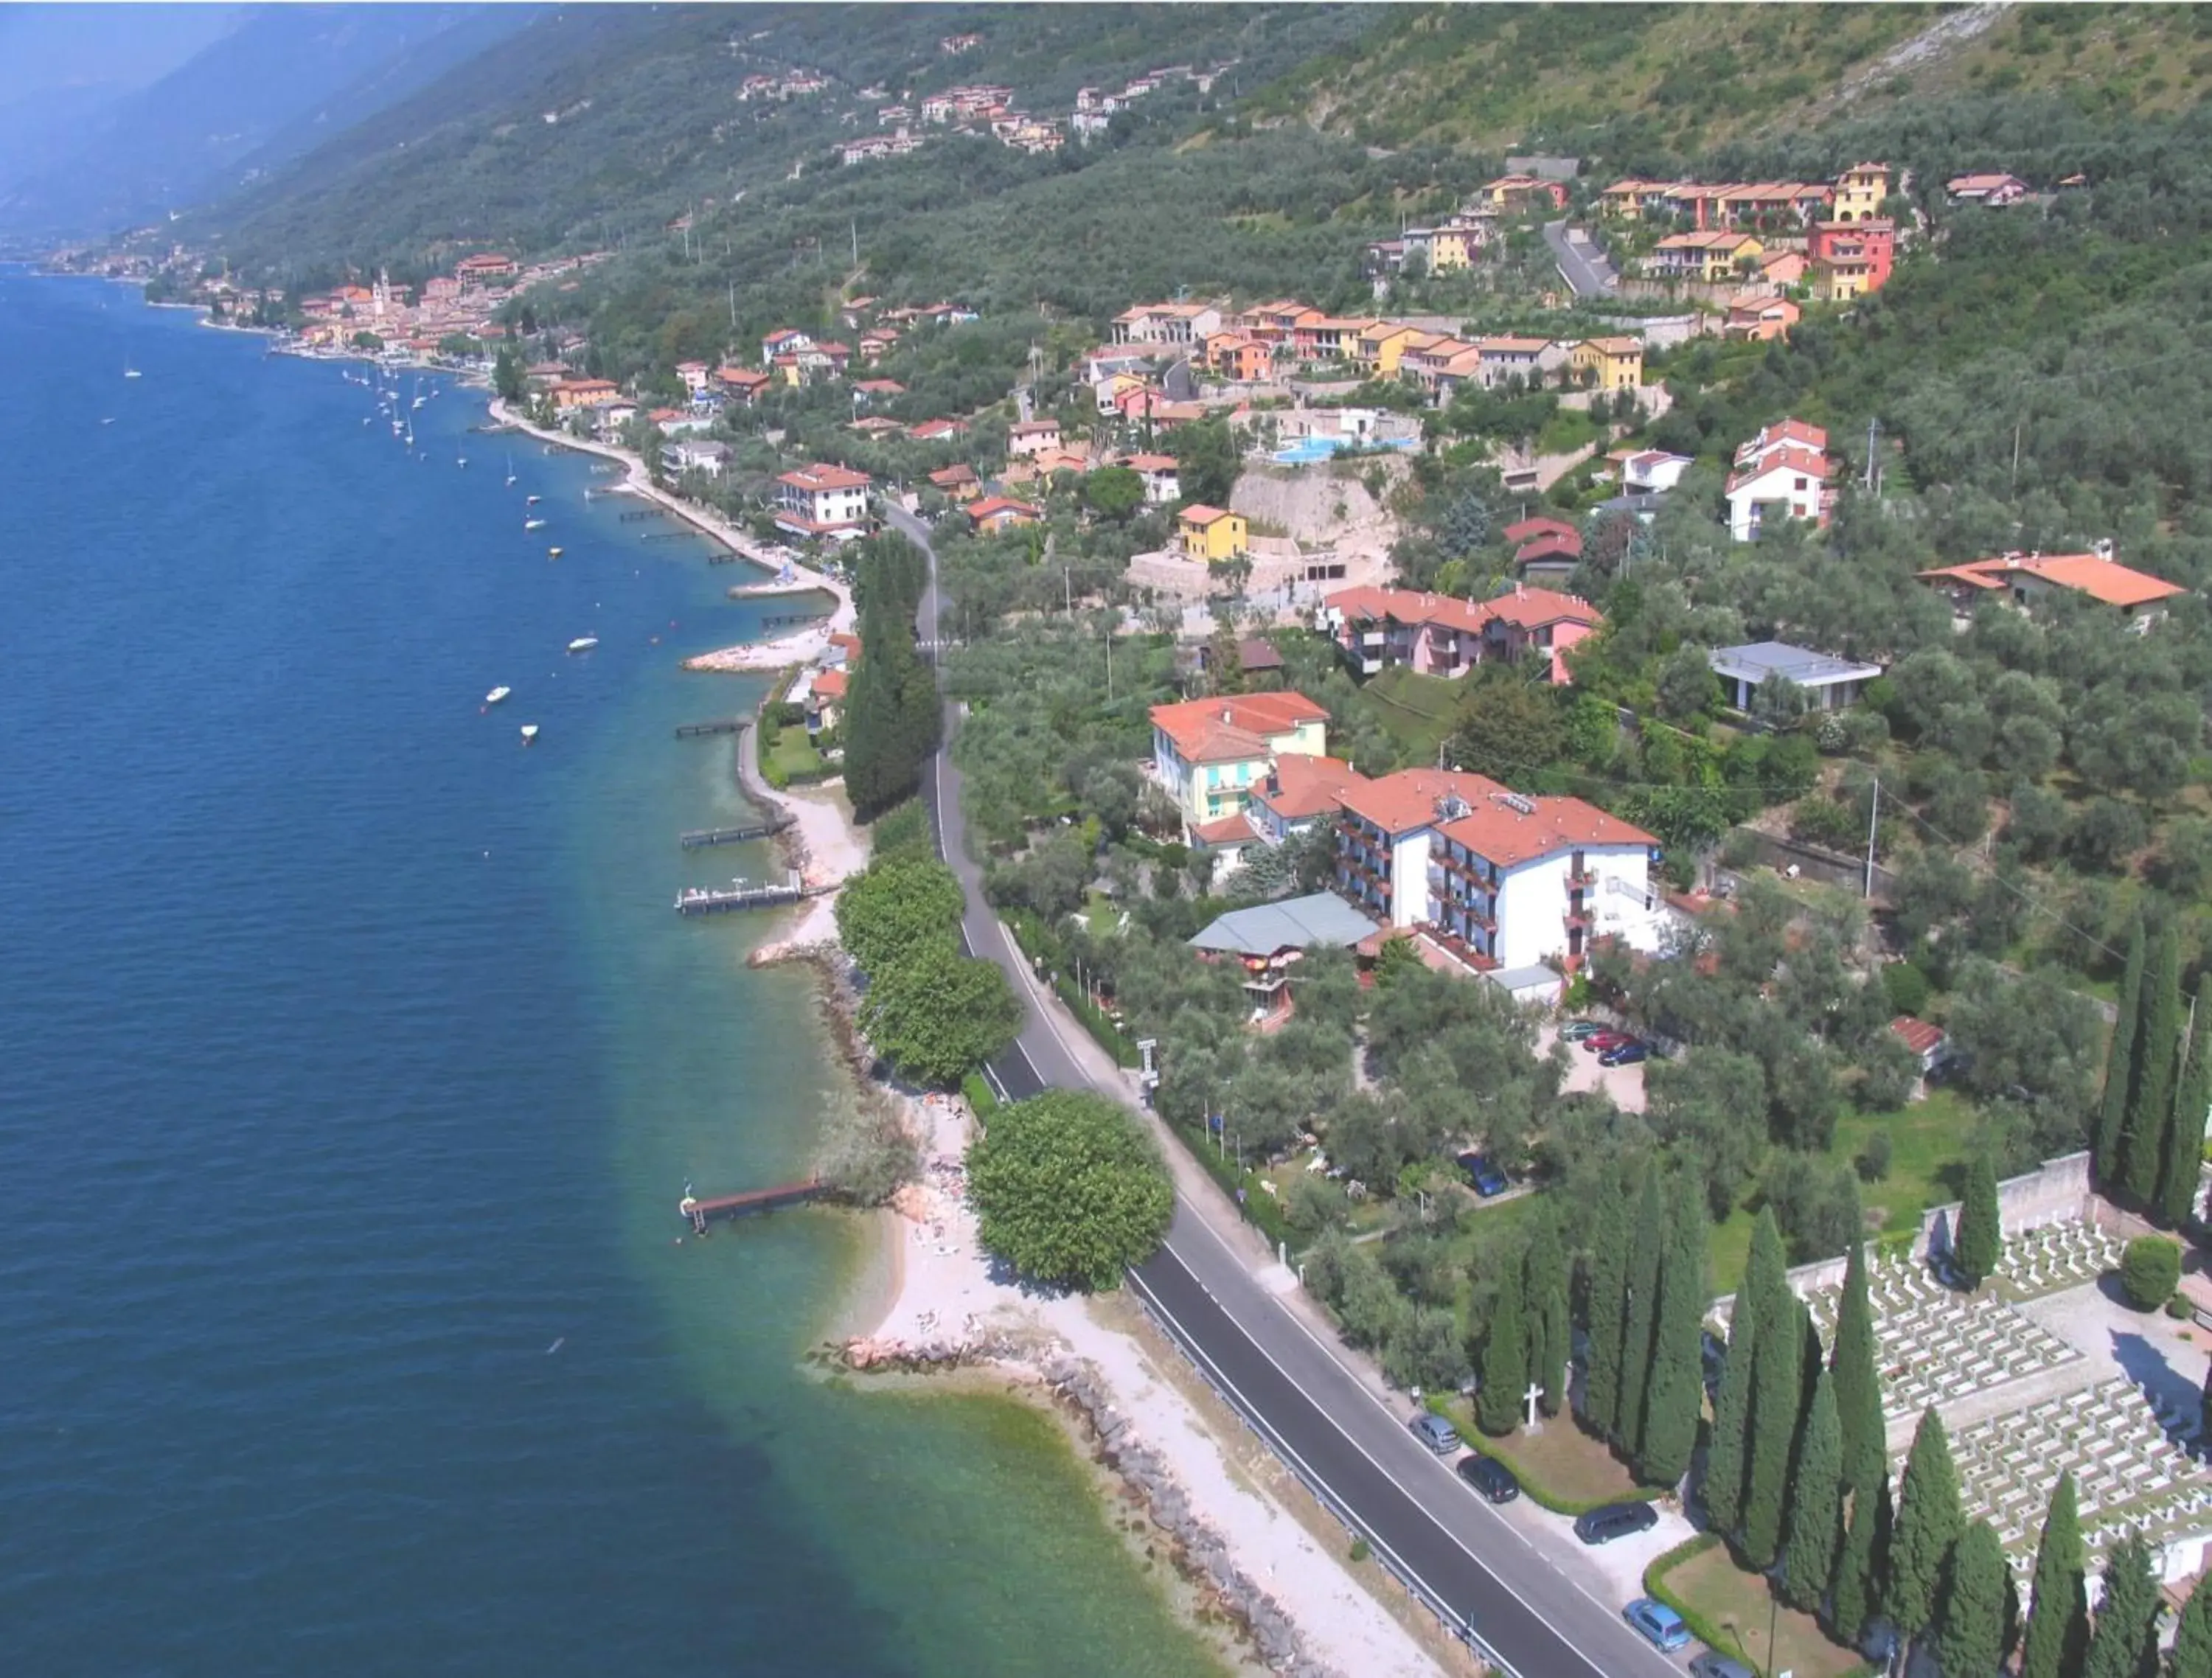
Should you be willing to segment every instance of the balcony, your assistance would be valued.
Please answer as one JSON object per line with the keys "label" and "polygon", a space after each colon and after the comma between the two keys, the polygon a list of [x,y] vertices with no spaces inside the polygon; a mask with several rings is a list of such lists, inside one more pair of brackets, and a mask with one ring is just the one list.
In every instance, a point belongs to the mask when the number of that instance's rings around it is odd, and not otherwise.
{"label": "balcony", "polygon": [[1571,869],[1566,877],[1567,889],[1571,892],[1592,889],[1598,884],[1598,875],[1595,869],[1586,865],[1580,869]]}
{"label": "balcony", "polygon": [[1570,930],[1588,930],[1594,925],[1595,917],[1594,910],[1587,906],[1571,906],[1563,918],[1564,925]]}

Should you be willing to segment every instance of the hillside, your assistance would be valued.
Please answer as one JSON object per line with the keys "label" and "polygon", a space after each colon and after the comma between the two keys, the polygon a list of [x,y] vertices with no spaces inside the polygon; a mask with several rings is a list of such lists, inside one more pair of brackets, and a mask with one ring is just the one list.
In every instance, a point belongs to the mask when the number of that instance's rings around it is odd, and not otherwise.
{"label": "hillside", "polygon": [[1381,147],[1426,143],[1501,150],[1509,147],[1610,155],[1629,168],[1660,167],[1726,140],[1783,131],[1844,112],[1861,115],[1943,93],[2060,91],[2087,111],[2172,111],[2196,100],[2212,76],[2212,21],[2192,7],[1776,6],[1429,7],[1394,12],[1390,23],[1351,51],[1319,59],[1246,100],[1243,111],[1257,121],[1299,120]]}
{"label": "hillside", "polygon": [[[836,166],[832,144],[878,130],[879,109],[964,81],[1005,83],[1026,109],[1065,119],[1079,86],[1110,83],[1168,64],[1232,65],[1224,94],[1276,76],[1370,26],[1357,7],[1133,7],[877,9],[775,5],[735,8],[586,8],[560,11],[184,229],[187,236],[214,235],[243,264],[386,262],[407,270],[467,243],[494,243],[525,250],[626,245],[706,203],[724,203]],[[816,71],[823,89],[791,99],[738,99],[745,76]],[[1176,122],[1198,104],[1185,85],[1154,94],[1143,112],[1146,122]],[[965,33],[981,38],[973,49],[948,54],[939,41]]]}
{"label": "hillside", "polygon": [[461,5],[253,8],[236,27],[153,83],[78,119],[36,147],[15,147],[19,167],[0,181],[0,232],[66,237],[108,233],[227,192],[256,173],[277,166],[476,56],[528,21],[535,8]]}

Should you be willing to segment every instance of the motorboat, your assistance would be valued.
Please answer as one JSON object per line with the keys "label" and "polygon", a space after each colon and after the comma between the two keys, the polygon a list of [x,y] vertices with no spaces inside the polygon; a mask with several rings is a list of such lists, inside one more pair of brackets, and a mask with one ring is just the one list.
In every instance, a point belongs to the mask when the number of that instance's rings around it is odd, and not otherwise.
{"label": "motorboat", "polygon": [[541,498],[538,495],[535,494],[526,495],[526,506],[533,506],[538,503]]}
{"label": "motorboat", "polygon": [[568,645],[567,651],[571,654],[580,654],[593,649],[599,644],[597,636],[586,635],[573,639]]}
{"label": "motorboat", "polygon": [[534,531],[544,527],[547,520],[541,518],[526,519],[524,527],[526,531]]}
{"label": "motorboat", "polygon": [[488,706],[498,704],[509,697],[512,690],[510,687],[506,685],[499,685],[489,690],[486,695],[484,702]]}
{"label": "motorboat", "polygon": [[558,545],[553,545],[548,549],[549,559],[557,559],[562,556],[564,549]]}
{"label": "motorboat", "polygon": [[137,380],[143,376],[141,371],[131,366],[127,362],[123,376],[127,380]]}
{"label": "motorboat", "polygon": [[520,731],[522,741],[526,745],[533,744],[538,737],[539,731],[539,726],[533,723],[522,725]]}

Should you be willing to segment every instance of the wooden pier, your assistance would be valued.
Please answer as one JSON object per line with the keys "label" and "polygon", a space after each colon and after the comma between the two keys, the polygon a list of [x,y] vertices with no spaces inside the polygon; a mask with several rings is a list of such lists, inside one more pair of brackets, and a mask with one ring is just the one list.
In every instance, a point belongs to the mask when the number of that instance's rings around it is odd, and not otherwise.
{"label": "wooden pier", "polygon": [[675,739],[682,739],[743,733],[750,725],[747,719],[732,718],[678,725],[674,730]]}
{"label": "wooden pier", "polygon": [[673,904],[678,914],[688,917],[781,906],[798,903],[817,893],[805,885],[798,872],[793,871],[784,884],[755,885],[742,879],[734,879],[729,888],[684,888]]}
{"label": "wooden pier", "polygon": [[618,516],[621,522],[626,523],[641,521],[654,518],[664,518],[669,516],[665,508],[655,505],[644,508],[622,512]]}
{"label": "wooden pier", "polygon": [[704,532],[692,527],[687,526],[682,529],[673,531],[644,533],[641,539],[647,543],[677,540],[696,539],[703,536]]}
{"label": "wooden pier", "polygon": [[701,1198],[687,1193],[678,1202],[678,1213],[690,1224],[696,1235],[707,1235],[708,1220],[718,1218],[735,1218],[811,1202],[829,1192],[829,1186],[816,1178],[803,1182],[732,1195]]}
{"label": "wooden pier", "polygon": [[762,629],[771,629],[820,621],[831,614],[826,610],[820,611],[765,615],[758,621]]}
{"label": "wooden pier", "polygon": [[793,825],[793,818],[777,817],[743,825],[686,831],[678,836],[681,848],[687,850],[770,837]]}

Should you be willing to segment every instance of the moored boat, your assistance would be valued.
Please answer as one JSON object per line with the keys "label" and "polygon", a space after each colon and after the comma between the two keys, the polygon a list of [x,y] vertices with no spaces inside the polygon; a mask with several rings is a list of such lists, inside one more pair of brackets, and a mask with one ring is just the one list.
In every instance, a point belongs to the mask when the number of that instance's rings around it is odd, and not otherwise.
{"label": "moored boat", "polygon": [[487,706],[498,704],[508,697],[512,690],[510,687],[506,685],[500,685],[495,687],[487,693],[484,702]]}
{"label": "moored boat", "polygon": [[526,745],[533,744],[539,733],[539,726],[533,723],[522,725],[520,731],[523,743]]}
{"label": "moored boat", "polygon": [[586,635],[574,639],[568,645],[567,650],[573,654],[594,649],[599,644],[598,637]]}
{"label": "moored boat", "polygon": [[542,519],[527,519],[524,527],[527,531],[535,530],[544,527],[546,521]]}

